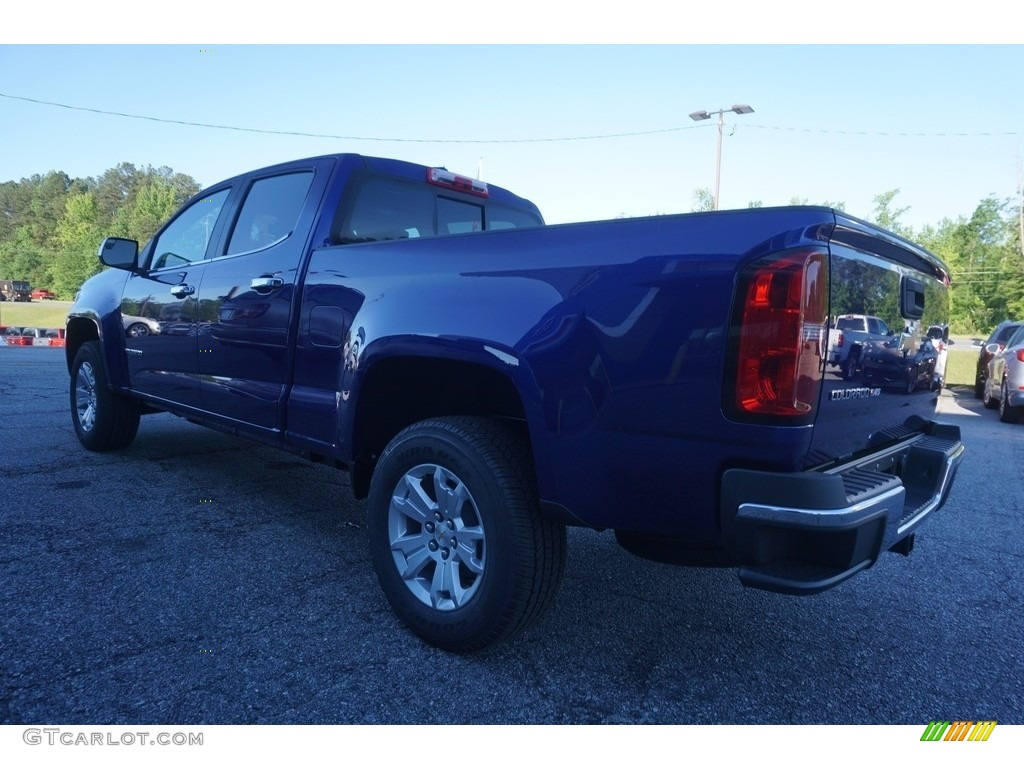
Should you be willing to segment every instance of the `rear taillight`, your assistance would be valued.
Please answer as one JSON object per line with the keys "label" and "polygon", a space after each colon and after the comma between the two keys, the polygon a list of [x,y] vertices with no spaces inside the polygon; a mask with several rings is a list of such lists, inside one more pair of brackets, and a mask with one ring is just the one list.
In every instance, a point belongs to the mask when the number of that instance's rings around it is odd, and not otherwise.
{"label": "rear taillight", "polygon": [[1017,350],[1016,355],[1015,355],[1017,360],[1021,362],[1024,362],[1024,348],[1022,348]]}
{"label": "rear taillight", "polygon": [[838,339],[836,345],[837,348],[841,348],[843,346],[844,340],[844,336],[841,330],[838,334]]}
{"label": "rear taillight", "polygon": [[740,416],[760,416],[796,421],[812,416],[818,402],[823,372],[828,287],[826,254],[818,250],[802,250],[757,260],[741,272],[737,297],[740,303],[734,314],[733,338],[738,340],[736,346],[734,411]]}

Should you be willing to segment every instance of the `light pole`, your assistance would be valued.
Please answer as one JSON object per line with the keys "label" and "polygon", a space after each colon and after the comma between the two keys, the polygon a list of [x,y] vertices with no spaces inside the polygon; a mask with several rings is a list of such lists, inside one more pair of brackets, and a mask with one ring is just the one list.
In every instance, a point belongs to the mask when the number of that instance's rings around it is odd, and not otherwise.
{"label": "light pole", "polygon": [[[749,105],[737,104],[728,109],[722,108],[716,111],[718,116],[717,127],[716,172],[714,194],[714,210],[719,210],[719,200],[722,142],[724,122],[724,112],[729,111],[739,114],[747,114],[755,112]],[[700,111],[689,113],[689,117],[695,121],[707,120],[716,112]]]}

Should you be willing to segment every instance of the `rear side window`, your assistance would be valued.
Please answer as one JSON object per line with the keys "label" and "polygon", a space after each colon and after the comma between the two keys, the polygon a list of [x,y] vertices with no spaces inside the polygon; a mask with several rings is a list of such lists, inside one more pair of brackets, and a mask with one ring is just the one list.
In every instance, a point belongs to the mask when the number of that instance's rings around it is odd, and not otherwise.
{"label": "rear side window", "polygon": [[251,186],[236,222],[227,250],[227,255],[244,253],[262,249],[282,241],[291,234],[301,213],[305,199],[313,179],[313,172],[305,171],[256,180]]}
{"label": "rear side window", "polygon": [[471,204],[439,197],[437,201],[438,225],[438,233],[443,234],[452,234],[481,231],[484,227],[483,216],[483,206]]}
{"label": "rear side window", "polygon": [[543,222],[534,214],[527,211],[510,208],[500,205],[488,205],[487,210],[487,229],[491,230],[541,226]]}
{"label": "rear side window", "polygon": [[331,242],[343,244],[475,232],[487,229],[504,229],[527,226],[540,226],[543,222],[535,215],[496,204],[463,200],[445,196],[430,186],[382,176],[368,175],[352,182],[352,192],[346,196],[332,229]]}
{"label": "rear side window", "polygon": [[1022,326],[1017,325],[1008,325],[998,334],[998,338],[994,341],[998,343],[1005,344],[1011,335]]}
{"label": "rear side window", "polygon": [[1017,326],[1012,334],[1008,338],[1006,344],[1006,348],[1014,348],[1024,343],[1024,326]]}
{"label": "rear side window", "polygon": [[371,176],[358,185],[358,191],[344,220],[334,238],[336,242],[350,243],[427,236],[435,233],[434,222],[435,194],[425,186],[403,183]]}

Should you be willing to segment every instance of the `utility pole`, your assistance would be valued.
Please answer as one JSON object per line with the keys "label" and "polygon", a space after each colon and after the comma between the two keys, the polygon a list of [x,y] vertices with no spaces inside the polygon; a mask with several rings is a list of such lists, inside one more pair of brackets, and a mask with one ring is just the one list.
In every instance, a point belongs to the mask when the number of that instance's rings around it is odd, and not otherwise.
{"label": "utility pole", "polygon": [[724,121],[724,112],[729,111],[739,114],[748,114],[754,112],[753,108],[744,104],[737,104],[728,109],[722,108],[712,112],[700,111],[690,113],[689,117],[695,121],[707,120],[716,112],[718,116],[717,125],[716,170],[714,193],[714,210],[719,210],[721,166],[721,162]]}

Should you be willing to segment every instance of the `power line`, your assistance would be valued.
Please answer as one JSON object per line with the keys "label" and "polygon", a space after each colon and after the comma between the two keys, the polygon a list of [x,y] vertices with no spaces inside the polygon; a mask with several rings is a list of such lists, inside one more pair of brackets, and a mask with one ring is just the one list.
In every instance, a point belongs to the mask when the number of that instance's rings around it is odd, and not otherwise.
{"label": "power line", "polygon": [[743,123],[745,127],[767,130],[809,133],[874,137],[917,137],[930,138],[963,137],[967,138],[982,137],[1021,136],[1022,131],[986,131],[964,132],[908,132],[886,131],[870,131],[787,127],[748,123]]}
{"label": "power line", "polygon": [[[262,134],[356,141],[410,143],[459,144],[512,144],[568,142],[623,138],[696,130],[707,126],[691,125],[616,133],[555,137],[488,139],[442,139],[346,135],[277,130],[207,123],[143,115],[72,105],[10,94],[0,93],[3,98],[70,110],[160,123]],[[874,137],[958,138],[1020,136],[1022,131],[934,132],[860,131],[854,130],[776,126],[753,123],[745,123],[743,127],[763,130],[830,135],[844,135]]]}
{"label": "power line", "polygon": [[618,133],[564,137],[552,137],[517,139],[433,139],[342,135],[265,129],[237,126],[204,123],[142,115],[78,106],[0,93],[0,97],[76,111],[83,111],[97,114],[171,124],[264,134],[361,141],[419,143],[460,144],[500,144],[523,143],[564,142],[640,136],[688,130],[692,130],[699,126],[689,126]]}

